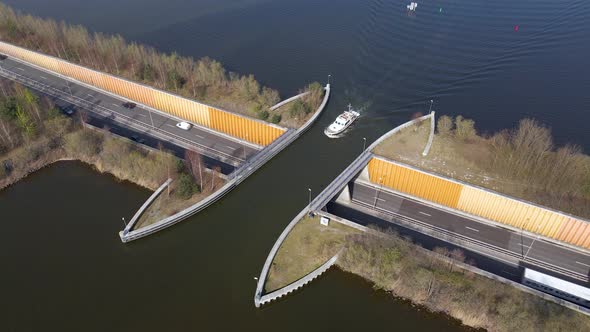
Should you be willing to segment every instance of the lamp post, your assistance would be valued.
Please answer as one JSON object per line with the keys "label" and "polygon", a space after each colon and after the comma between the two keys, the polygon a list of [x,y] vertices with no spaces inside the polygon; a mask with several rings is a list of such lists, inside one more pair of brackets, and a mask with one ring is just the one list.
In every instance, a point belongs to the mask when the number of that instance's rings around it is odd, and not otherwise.
{"label": "lamp post", "polygon": [[122,220],[126,229],[127,225],[124,217],[122,217]]}
{"label": "lamp post", "polygon": [[373,208],[375,209],[376,207],[377,202],[378,198],[378,195],[381,188],[382,182],[382,177],[380,177],[379,180],[379,187],[376,187],[376,191],[375,196]]}
{"label": "lamp post", "polygon": [[309,204],[308,204],[311,210],[311,195],[312,193],[311,188],[308,188],[309,196]]}
{"label": "lamp post", "polygon": [[[245,163],[246,160],[246,146],[244,143],[243,148],[243,157]],[[246,135],[246,141],[248,141],[248,137],[250,136]]]}
{"label": "lamp post", "polygon": [[330,75],[329,73],[328,78],[328,86],[330,83],[331,73]]}
{"label": "lamp post", "polygon": [[431,98],[430,102],[430,106],[429,113],[431,112],[433,104],[433,100]]}
{"label": "lamp post", "polygon": [[537,237],[533,238],[533,240],[527,250],[525,254],[524,253],[523,261],[526,261],[526,258],[532,248],[533,245],[538,238],[540,238],[539,229],[541,225],[541,224],[540,220],[537,224],[536,232],[538,233]]}
{"label": "lamp post", "polygon": [[150,109],[148,109],[148,112],[150,117],[152,128],[155,129],[154,123],[153,121],[152,114]]}
{"label": "lamp post", "polygon": [[363,137],[363,151],[367,150],[366,149],[366,137]]}
{"label": "lamp post", "polygon": [[71,89],[70,84],[69,86],[69,82],[66,78],[65,82],[66,82],[67,89],[68,88],[70,96],[71,95],[73,95]]}

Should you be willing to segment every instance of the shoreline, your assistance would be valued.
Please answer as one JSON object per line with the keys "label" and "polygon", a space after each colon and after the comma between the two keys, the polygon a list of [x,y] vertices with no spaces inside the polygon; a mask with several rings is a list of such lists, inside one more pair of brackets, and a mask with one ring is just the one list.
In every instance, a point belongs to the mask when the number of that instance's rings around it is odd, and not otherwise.
{"label": "shoreline", "polygon": [[37,172],[45,168],[52,166],[57,163],[70,161],[75,162],[81,163],[90,168],[94,171],[99,174],[107,174],[113,177],[119,182],[128,182],[132,184],[140,187],[147,190],[154,191],[154,189],[141,184],[141,183],[133,181],[129,179],[119,177],[115,174],[108,171],[104,171],[100,170],[96,164],[79,158],[67,157],[62,157],[55,159],[41,165],[25,172],[24,174],[5,184],[0,188],[0,192],[8,189],[11,187],[17,185],[21,181],[27,178]]}

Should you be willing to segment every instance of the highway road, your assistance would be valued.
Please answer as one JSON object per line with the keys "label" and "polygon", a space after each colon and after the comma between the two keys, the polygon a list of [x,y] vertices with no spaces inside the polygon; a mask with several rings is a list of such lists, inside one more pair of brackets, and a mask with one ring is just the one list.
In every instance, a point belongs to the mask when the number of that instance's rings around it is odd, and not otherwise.
{"label": "highway road", "polygon": [[199,126],[194,126],[188,131],[175,127],[179,120],[162,112],[149,111],[139,105],[131,110],[122,106],[125,100],[116,98],[111,95],[89,88],[83,85],[73,83],[47,72],[8,58],[0,61],[0,67],[7,70],[77,97],[93,104],[102,106],[115,114],[114,118],[123,117],[145,128],[155,127],[159,129],[158,133],[175,137],[179,137],[190,144],[192,149],[202,154],[230,165],[237,166],[261,150],[260,147],[238,140]]}
{"label": "highway road", "polygon": [[580,251],[518,232],[491,224],[487,224],[473,219],[428,205],[418,201],[407,198],[382,188],[358,182],[350,183],[352,203],[367,208],[375,209],[388,214],[404,216],[413,220],[418,223],[426,224],[433,228],[443,229],[463,238],[467,238],[479,242],[484,242],[502,251],[511,253],[511,255],[534,265],[539,261],[554,267],[558,270],[566,270],[583,278],[587,278],[590,272],[590,255]]}

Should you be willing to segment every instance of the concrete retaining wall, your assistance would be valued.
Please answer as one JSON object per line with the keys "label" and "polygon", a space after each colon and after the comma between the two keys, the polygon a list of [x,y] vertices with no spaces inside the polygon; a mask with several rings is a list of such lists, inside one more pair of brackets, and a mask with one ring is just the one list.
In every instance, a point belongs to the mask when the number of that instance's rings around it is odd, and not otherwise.
{"label": "concrete retaining wall", "polygon": [[[304,216],[310,211],[319,210],[360,171],[364,168],[372,156],[371,150],[379,141],[372,144],[369,148],[364,151],[327,187],[304,209],[289,223],[275,242],[267,257],[258,280],[254,300],[255,306],[258,307],[261,305],[262,294],[270,266],[280,247],[285,239],[291,231]],[[419,121],[429,118],[431,114],[400,125],[386,135],[392,134]],[[316,114],[308,121],[313,121],[320,114]],[[323,107],[327,101],[326,97],[320,107]],[[329,91],[329,83],[326,90]]]}
{"label": "concrete retaining wall", "polygon": [[323,101],[314,115],[302,126],[297,130],[290,129],[284,134],[257,154],[250,160],[235,171],[228,177],[228,182],[221,188],[203,200],[188,208],[158,222],[137,230],[130,231],[126,235],[122,230],[119,234],[122,241],[127,242],[146,236],[173,225],[197,213],[212,204],[230,191],[268,161],[305,132],[321,114],[326,106],[330,96],[330,84],[325,87],[326,92]]}
{"label": "concrete retaining wall", "polygon": [[310,93],[308,91],[289,98],[285,100],[280,102],[273,106],[268,109],[271,111],[273,111],[288,103],[300,98]]}
{"label": "concrete retaining wall", "polygon": [[265,295],[260,298],[259,305],[261,305],[286,295],[302,287],[313,280],[318,277],[326,271],[335,264],[337,260],[340,252],[334,256],[327,261],[318,268],[297,281],[290,284],[282,288]]}

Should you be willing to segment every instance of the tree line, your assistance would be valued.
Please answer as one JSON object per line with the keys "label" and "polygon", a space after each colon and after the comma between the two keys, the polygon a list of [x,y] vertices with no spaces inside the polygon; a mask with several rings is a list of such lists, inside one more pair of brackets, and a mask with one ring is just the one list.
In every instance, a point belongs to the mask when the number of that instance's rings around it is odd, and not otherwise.
{"label": "tree line", "polygon": [[590,203],[590,157],[582,153],[582,149],[578,146],[569,144],[562,146],[557,146],[553,140],[551,129],[534,119],[522,119],[515,128],[502,130],[490,135],[478,135],[476,130],[474,121],[458,116],[454,119],[448,116],[443,116],[438,119],[437,128],[438,134],[447,138],[451,137],[460,141],[475,144],[484,144],[489,151],[489,158],[474,160],[480,167],[507,180],[522,184],[528,199],[558,209],[587,216]]}
{"label": "tree line", "polygon": [[133,42],[128,43],[119,35],[107,35],[100,33],[90,33],[84,27],[18,13],[11,8],[0,3],[0,36],[5,41],[93,69],[147,84],[186,97],[191,98],[229,110],[246,114],[257,116],[252,110],[265,110],[277,103],[280,99],[277,91],[261,85],[252,75],[240,75],[226,70],[219,62],[206,57],[198,60],[173,53],[167,54],[159,52],[153,48]]}

